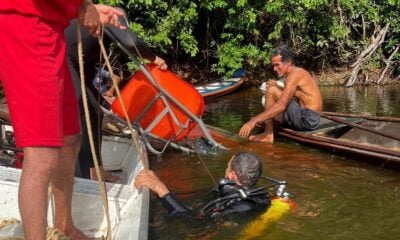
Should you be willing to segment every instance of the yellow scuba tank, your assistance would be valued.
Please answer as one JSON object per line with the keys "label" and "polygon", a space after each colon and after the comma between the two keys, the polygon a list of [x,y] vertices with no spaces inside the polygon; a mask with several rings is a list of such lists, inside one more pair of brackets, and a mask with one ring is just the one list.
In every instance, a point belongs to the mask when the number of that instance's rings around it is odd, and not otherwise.
{"label": "yellow scuba tank", "polygon": [[276,198],[271,200],[271,206],[261,215],[251,222],[245,227],[243,232],[240,237],[240,239],[251,239],[259,236],[270,226],[272,222],[279,220],[285,214],[295,207],[294,203],[287,199],[281,198]]}

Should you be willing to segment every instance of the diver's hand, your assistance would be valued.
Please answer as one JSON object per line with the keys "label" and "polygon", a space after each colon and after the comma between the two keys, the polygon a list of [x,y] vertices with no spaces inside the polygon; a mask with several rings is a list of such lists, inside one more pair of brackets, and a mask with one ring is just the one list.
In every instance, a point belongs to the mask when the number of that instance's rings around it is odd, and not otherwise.
{"label": "diver's hand", "polygon": [[244,124],[241,128],[239,132],[239,136],[246,138],[250,135],[251,130],[255,127],[255,125],[257,122],[252,119],[251,120]]}
{"label": "diver's hand", "polygon": [[162,197],[169,193],[168,189],[162,181],[155,175],[153,171],[149,170],[142,170],[137,176],[134,184],[137,189],[139,189],[143,186],[147,187],[156,193],[160,197]]}
{"label": "diver's hand", "polygon": [[152,63],[156,65],[159,69],[164,70],[166,70],[168,67],[165,61],[165,60],[160,57],[156,56],[156,57]]}

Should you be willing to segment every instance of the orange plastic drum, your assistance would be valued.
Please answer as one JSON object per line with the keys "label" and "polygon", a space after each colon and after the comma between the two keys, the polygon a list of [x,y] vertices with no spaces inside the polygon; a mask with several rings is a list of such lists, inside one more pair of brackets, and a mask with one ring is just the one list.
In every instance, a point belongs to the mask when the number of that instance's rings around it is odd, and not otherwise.
{"label": "orange plastic drum", "polygon": [[[153,65],[147,65],[146,67],[160,87],[164,89],[193,114],[198,117],[202,116],[204,109],[204,103],[203,98],[197,90],[191,85],[180,78],[169,70],[162,71]],[[138,71],[122,90],[121,95],[129,117],[131,122],[137,122],[141,114],[152,101],[156,98],[158,93],[156,89],[145,76],[142,71]],[[163,139],[167,140],[171,139],[176,142],[180,140],[186,136],[196,124],[190,118],[186,113],[169,99],[166,98],[172,111],[175,115],[183,129],[174,120],[171,113],[167,113],[155,126],[150,132],[155,135]],[[158,98],[139,121],[141,127],[145,130],[164,110],[166,106],[162,99]],[[120,102],[117,98],[112,105],[112,111],[120,117],[125,118]]]}

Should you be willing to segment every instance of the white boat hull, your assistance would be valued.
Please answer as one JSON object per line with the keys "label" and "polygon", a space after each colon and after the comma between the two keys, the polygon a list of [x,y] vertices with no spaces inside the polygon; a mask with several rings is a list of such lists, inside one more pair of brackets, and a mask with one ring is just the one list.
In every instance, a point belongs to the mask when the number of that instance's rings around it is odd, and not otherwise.
{"label": "white boat hull", "polygon": [[[103,140],[102,154],[104,168],[108,170],[121,170],[122,184],[118,184],[106,183],[112,232],[113,239],[147,239],[148,218],[149,206],[149,193],[147,187],[139,191],[133,186],[134,177],[143,167],[142,161],[140,161],[140,156],[130,139],[106,136]],[[82,230],[88,237],[98,237],[105,236],[107,229],[107,225],[98,183],[91,180],[76,178],[75,180],[72,204],[73,205],[72,214],[74,222],[78,228]],[[21,170],[3,167],[0,166],[0,192],[2,193],[0,199],[0,219],[13,218],[20,219],[18,207],[18,187]],[[22,236],[22,224],[10,225],[0,230],[0,237],[11,236]],[[53,207],[54,203],[51,199],[48,211],[48,224],[52,227],[54,212]],[[145,161],[147,165],[147,156],[145,150],[144,145],[140,143]]]}

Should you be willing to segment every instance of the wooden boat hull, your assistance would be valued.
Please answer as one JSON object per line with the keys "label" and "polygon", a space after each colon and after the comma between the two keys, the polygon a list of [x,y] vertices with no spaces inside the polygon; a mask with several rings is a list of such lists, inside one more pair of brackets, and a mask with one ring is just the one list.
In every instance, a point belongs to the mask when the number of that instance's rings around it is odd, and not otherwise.
{"label": "wooden boat hull", "polygon": [[[147,239],[149,206],[149,193],[147,187],[139,191],[133,187],[133,182],[135,177],[138,172],[143,169],[143,165],[139,158],[139,153],[132,143],[130,139],[112,136],[104,136],[102,151],[104,168],[108,170],[119,170],[122,179],[121,184],[106,183],[107,194],[111,220],[111,226],[113,239]],[[107,224],[97,181],[77,178],[75,180],[72,203],[73,207],[72,212],[74,223],[89,237],[98,238],[105,235],[107,228]],[[21,170],[13,168],[9,168],[0,166],[0,192],[2,192],[0,199],[0,219],[11,218],[20,219],[18,207],[18,187]],[[22,224],[13,224],[6,227],[0,230],[0,237],[22,236]],[[48,212],[48,224],[52,227],[54,212],[52,206],[54,206],[54,201],[50,200]],[[144,145],[141,144],[142,155],[146,156]]]}
{"label": "wooden boat hull", "polygon": [[[321,125],[317,130],[310,132],[300,132],[286,128],[278,127],[277,132],[280,135],[293,140],[310,145],[317,146],[323,148],[350,154],[370,159],[377,159],[385,161],[390,161],[400,163],[400,141],[396,140],[374,133],[329,120],[321,119]],[[400,136],[400,118],[392,118],[365,116],[359,115],[346,114],[324,113],[329,116],[336,115],[345,121],[350,122],[357,122],[358,125],[368,128],[378,130],[383,134],[397,132],[395,135]]]}
{"label": "wooden boat hull", "polygon": [[244,78],[240,77],[235,77],[237,78],[232,78],[218,81],[202,85],[197,86],[195,87],[198,92],[204,97],[202,98],[211,98],[216,97],[227,94],[235,90],[241,86],[244,82]]}

